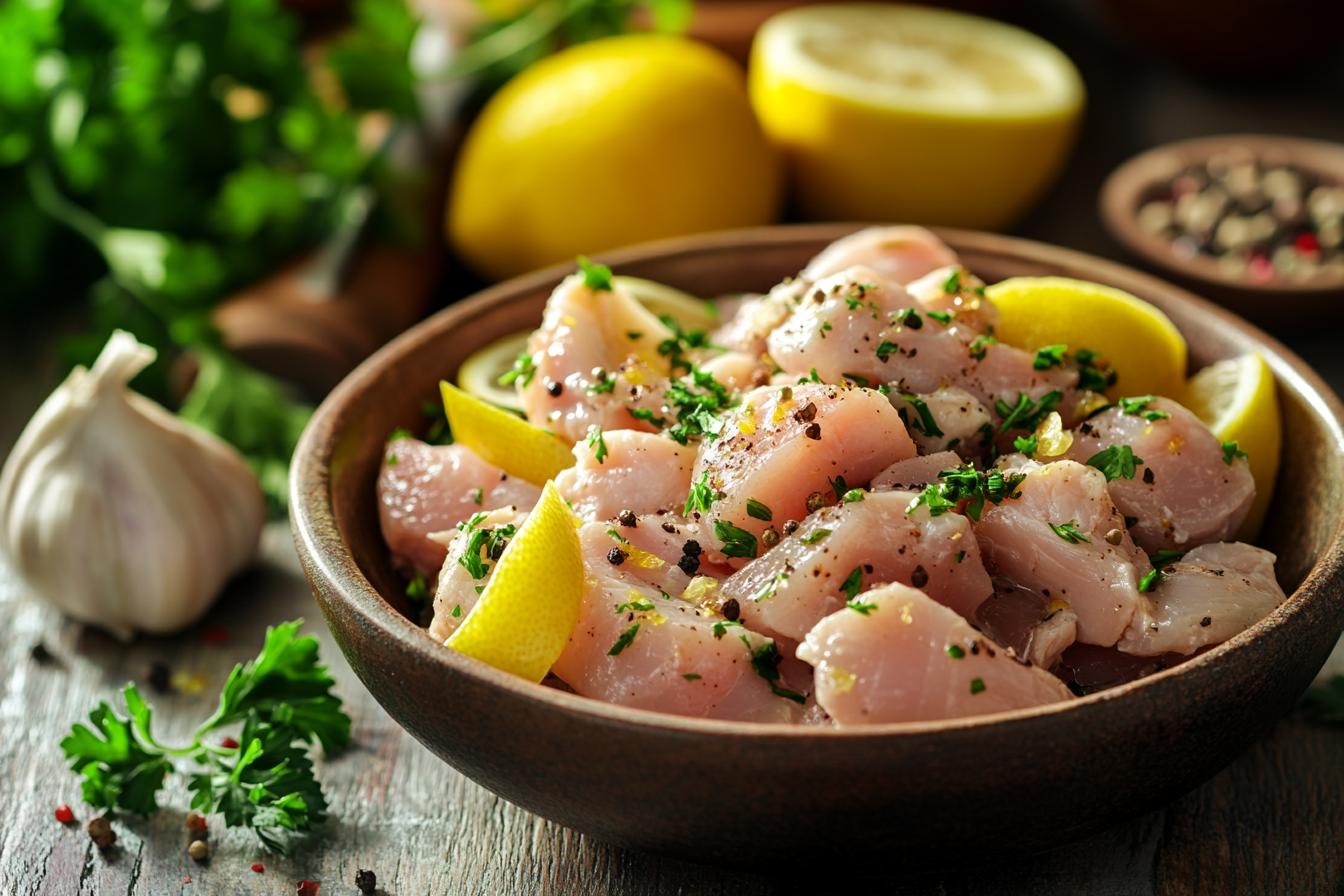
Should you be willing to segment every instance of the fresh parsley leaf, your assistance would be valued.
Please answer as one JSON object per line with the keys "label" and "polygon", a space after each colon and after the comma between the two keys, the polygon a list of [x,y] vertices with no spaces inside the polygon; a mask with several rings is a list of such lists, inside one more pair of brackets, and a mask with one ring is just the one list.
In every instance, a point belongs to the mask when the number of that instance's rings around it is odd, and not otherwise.
{"label": "fresh parsley leaf", "polygon": [[860,488],[852,489],[845,492],[841,499],[843,503],[847,504],[860,502],[864,500],[865,496],[864,490]]}
{"label": "fresh parsley leaf", "polygon": [[[683,509],[683,516],[690,517],[692,512],[698,512],[702,514],[708,513],[716,496],[708,484],[709,471],[704,471],[699,481],[693,483]],[[751,502],[749,500],[748,509],[750,515]]]}
{"label": "fresh parsley leaf", "polygon": [[606,456],[609,454],[608,448],[604,438],[601,426],[592,426],[587,437],[586,443],[589,448],[596,448],[594,456],[599,464],[603,464]]}
{"label": "fresh parsley leaf", "polygon": [[942,288],[945,294],[955,294],[959,292],[961,288],[960,271],[954,269],[945,281]]}
{"label": "fresh parsley leaf", "polygon": [[405,595],[411,603],[417,606],[421,606],[431,596],[428,590],[426,576],[421,572],[417,572],[416,576],[407,586],[405,590]]}
{"label": "fresh parsley leaf", "polygon": [[681,676],[688,681],[694,681],[699,680],[703,677],[696,673],[685,673]]}
{"label": "fresh parsley leaf", "polygon": [[1034,434],[1026,437],[1018,437],[1014,439],[1014,445],[1017,451],[1021,452],[1029,457],[1034,454],[1038,447],[1037,438]]}
{"label": "fresh parsley leaf", "polygon": [[969,353],[972,358],[978,362],[983,361],[986,356],[988,346],[997,343],[997,339],[992,336],[987,335],[978,337],[969,345]]}
{"label": "fresh parsley leaf", "polygon": [[627,602],[616,606],[614,613],[618,615],[624,613],[633,611],[646,612],[652,611],[656,608],[651,600],[643,597],[639,597]]}
{"label": "fresh parsley leaf", "polygon": [[634,622],[631,626],[626,629],[607,652],[608,656],[617,656],[632,644],[640,628],[641,622]]}
{"label": "fresh parsley leaf", "polygon": [[651,409],[643,408],[627,408],[627,411],[633,419],[651,423],[660,429],[666,427],[667,423],[666,419],[662,417],[657,417]]}
{"label": "fresh parsley leaf", "polygon": [[879,361],[886,362],[892,354],[899,351],[899,346],[895,343],[889,341],[883,340],[880,344],[876,351],[876,355]]}
{"label": "fresh parsley leaf", "polygon": [[940,481],[925,488],[907,507],[907,514],[912,513],[921,505],[926,506],[932,518],[962,507],[972,520],[978,521],[986,500],[996,505],[1005,500],[1021,497],[1016,487],[1027,477],[1021,473],[1011,473],[1007,475],[996,469],[980,472],[968,464],[961,468],[941,471],[939,475]]}
{"label": "fresh parsley leaf", "polygon": [[964,659],[966,655],[965,649],[958,645],[953,644],[946,647],[946,652],[952,659]]}
{"label": "fresh parsley leaf", "polygon": [[938,321],[944,324],[950,324],[953,316],[951,313],[939,311],[926,311],[925,314],[929,317]]}
{"label": "fresh parsley leaf", "polygon": [[664,315],[658,319],[674,334],[660,343],[658,349],[661,356],[668,357],[673,375],[680,369],[691,374],[693,365],[686,357],[686,353],[692,350],[709,346],[707,334],[704,330],[684,331],[674,318]]}
{"label": "fresh parsley leaf", "polygon": [[1108,482],[1120,478],[1133,479],[1136,473],[1136,467],[1144,463],[1143,459],[1134,455],[1131,447],[1127,445],[1113,445],[1087,459],[1086,464],[1098,469],[1103,472]]}
{"label": "fresh parsley leaf", "polygon": [[715,536],[723,543],[722,552],[729,557],[735,557],[756,558],[758,549],[757,540],[755,536],[729,522],[722,520],[715,520],[714,527]]}
{"label": "fresh parsley leaf", "polygon": [[498,377],[497,382],[501,385],[509,385],[517,381],[525,388],[530,385],[536,373],[536,367],[531,353],[524,351],[517,355],[512,369]]}
{"label": "fresh parsley leaf", "polygon": [[750,517],[767,522],[772,522],[773,516],[772,511],[768,506],[753,498],[748,498],[746,506],[747,512]]}
{"label": "fresh parsley leaf", "polygon": [[1090,543],[1090,538],[1078,530],[1074,521],[1062,525],[1048,524],[1054,533],[1062,539],[1070,543],[1076,544],[1081,543]]}
{"label": "fresh parsley leaf", "polygon": [[857,374],[847,373],[842,373],[841,375],[842,379],[851,381],[856,385],[862,388],[868,388],[870,385],[870,380],[867,378]]}
{"label": "fresh parsley leaf", "polygon": [[778,685],[780,677],[777,667],[782,658],[774,641],[768,640],[758,648],[753,649],[747,635],[740,636],[750,655],[753,669],[756,673],[767,682],[773,694],[793,701],[801,705],[805,702],[805,695]]}
{"label": "fresh parsley leaf", "polygon": [[986,686],[982,679],[977,677],[973,679],[970,684],[970,693],[973,695],[977,694],[986,690]]}
{"label": "fresh parsley leaf", "polygon": [[777,573],[767,578],[752,596],[752,599],[757,602],[774,597],[777,592],[780,582],[786,581],[790,578],[788,573]]}
{"label": "fresh parsley leaf", "polygon": [[[158,810],[157,795],[173,766],[158,749],[144,746],[136,736],[129,720],[122,720],[104,700],[88,715],[94,730],[76,722],[70,734],[59,743],[73,770],[83,776],[81,787],[83,801],[100,809],[120,809],[146,816]],[[125,691],[135,691],[130,685]],[[145,728],[149,724],[145,715]]]}
{"label": "fresh parsley leaf", "polygon": [[1155,568],[1141,578],[1139,583],[1138,590],[1141,594],[1150,592],[1163,582],[1167,577],[1165,573],[1159,568]]}
{"label": "fresh parsley leaf", "polygon": [[687,445],[692,438],[705,438],[711,441],[721,432],[724,424],[720,414],[733,404],[725,386],[717,381],[710,371],[696,370],[686,377],[671,381],[666,389],[664,400],[668,406],[676,408],[678,422],[667,431],[667,435],[680,444]]}
{"label": "fresh parsley leaf", "polygon": [[609,292],[613,290],[612,272],[610,268],[604,265],[592,263],[584,256],[580,255],[576,260],[582,274],[583,284],[592,291],[605,291]]}
{"label": "fresh parsley leaf", "polygon": [[862,566],[854,568],[848,575],[841,585],[841,591],[845,594],[848,601],[853,601],[861,589],[862,585]]}
{"label": "fresh parsley leaf", "polygon": [[913,394],[907,393],[901,393],[904,400],[918,413],[919,421],[909,421],[909,427],[930,438],[942,437],[944,433],[938,426],[934,417],[925,400]]}
{"label": "fresh parsley leaf", "polygon": [[403,428],[397,428],[388,436],[386,441],[389,443],[400,439],[409,438],[415,438],[414,434]]}
{"label": "fresh parsley leaf", "polygon": [[1074,353],[1073,359],[1079,366],[1079,389],[1097,392],[1103,392],[1118,381],[1118,373],[1103,362],[1098,353],[1084,348]]}
{"label": "fresh parsley leaf", "polygon": [[714,622],[711,628],[713,634],[716,639],[721,639],[725,634],[727,629],[731,627],[741,627],[742,623],[739,621],[725,619]]}
{"label": "fresh parsley leaf", "polygon": [[472,494],[473,501],[477,506],[481,506],[483,503],[483,498],[484,494],[483,489],[477,488],[472,490],[471,494]]}
{"label": "fresh parsley leaf", "polygon": [[1185,556],[1185,552],[1168,549],[1159,549],[1150,560],[1155,567],[1163,567],[1179,561]]}
{"label": "fresh parsley leaf", "polygon": [[617,377],[616,373],[610,373],[595,383],[589,384],[586,388],[587,393],[592,394],[608,394],[613,393]]}
{"label": "fresh parsley leaf", "polygon": [[1170,414],[1159,410],[1144,410],[1150,402],[1157,400],[1156,396],[1150,395],[1140,396],[1120,399],[1117,403],[1123,415],[1140,416],[1150,421],[1169,418]]}
{"label": "fresh parsley leaf", "polygon": [[803,544],[811,546],[818,543],[830,535],[833,530],[819,527],[812,530],[805,535],[800,539]]}
{"label": "fresh parsley leaf", "polygon": [[1034,431],[1040,423],[1062,400],[1064,394],[1059,390],[1052,390],[1044,395],[1038,403],[1024,393],[1019,393],[1018,404],[1010,407],[1006,402],[999,400],[995,402],[995,409],[1004,420],[998,431],[1001,434],[1012,428],[1017,428]]}
{"label": "fresh parsley leaf", "polygon": [[1055,367],[1062,367],[1064,363],[1064,356],[1068,345],[1058,344],[1044,347],[1038,350],[1033,361],[1033,369],[1042,371]]}
{"label": "fresh parsley leaf", "polygon": [[1244,451],[1240,450],[1238,440],[1229,442],[1221,443],[1224,461],[1227,465],[1231,466],[1236,458],[1249,458],[1248,454]]}
{"label": "fresh parsley leaf", "polygon": [[837,501],[842,500],[844,496],[849,490],[845,478],[841,475],[832,479],[828,477],[828,484],[832,489],[835,495]]}

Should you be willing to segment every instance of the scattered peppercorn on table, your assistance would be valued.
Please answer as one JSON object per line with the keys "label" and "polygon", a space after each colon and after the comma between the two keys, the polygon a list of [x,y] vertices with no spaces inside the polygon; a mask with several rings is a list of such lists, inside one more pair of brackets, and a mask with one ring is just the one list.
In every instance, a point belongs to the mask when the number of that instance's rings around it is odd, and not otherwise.
{"label": "scattered peppercorn on table", "polygon": [[[981,869],[957,869],[912,880],[853,885],[838,868],[821,881],[762,876],[671,861],[598,843],[519,810],[456,773],[394,724],[358,681],[326,629],[295,558],[287,526],[272,524],[263,535],[263,563],[234,582],[201,624],[171,638],[141,638],[128,646],[69,620],[21,588],[14,573],[0,565],[0,741],[0,893],[294,894],[303,880],[320,886],[322,896],[359,893],[375,873],[377,892],[471,894],[770,894],[875,891],[909,894],[1291,893],[1336,892],[1344,870],[1344,728],[1324,725],[1295,710],[1226,771],[1192,793],[1145,817],[1052,853]],[[257,655],[267,624],[305,617],[304,633],[316,635],[353,723],[350,749],[317,763],[331,818],[284,857],[263,851],[252,834],[209,816],[205,834],[187,823],[191,799],[184,775],[170,775],[159,801],[164,808],[147,818],[108,813],[116,843],[100,851],[87,830],[99,813],[86,805],[57,744],[102,699],[123,712],[118,691],[131,680],[154,706],[156,734],[166,743],[184,743],[211,711],[230,668]],[[1220,94],[1098,41],[1069,16],[1027,11],[1024,25],[1062,47],[1081,67],[1095,111],[1084,126],[1075,163],[1022,234],[1118,258],[1095,215],[1096,192],[1107,171],[1143,147],[1206,132],[1254,131],[1263,105],[1267,125],[1325,139],[1344,140],[1329,88],[1295,87],[1291,110],[1232,92]],[[56,379],[53,348],[0,328],[0,460]],[[1344,362],[1333,347],[1343,335],[1340,321],[1285,322],[1286,341],[1344,394]],[[209,843],[200,862],[189,851],[193,841]]]}

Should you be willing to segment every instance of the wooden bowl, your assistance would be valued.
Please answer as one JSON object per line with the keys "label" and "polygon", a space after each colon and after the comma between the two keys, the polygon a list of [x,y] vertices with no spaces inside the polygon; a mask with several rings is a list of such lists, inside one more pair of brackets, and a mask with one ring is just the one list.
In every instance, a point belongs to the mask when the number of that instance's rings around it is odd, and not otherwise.
{"label": "wooden bowl", "polygon": [[[1284,347],[1226,312],[1142,273],[1076,252],[996,235],[942,229],[969,268],[989,281],[1020,274],[1079,276],[1123,288],[1160,306],[1186,335],[1194,368],[1251,350],[1262,351],[1278,378],[1288,448],[1262,545],[1278,555],[1278,576],[1290,598],[1261,623],[1216,649],[1141,681],[1052,706],[968,719],[841,730],[700,720],[622,708],[521,680],[442,647],[411,621],[379,529],[374,486],[386,434],[422,418],[420,405],[475,347],[539,322],[547,295],[570,267],[556,267],[509,281],[447,309],[390,343],[351,374],[317,410],[296,452],[292,474],[292,527],[304,568],[337,642],[370,692],[413,736],[459,771],[513,803],[573,829],[620,845],[702,862],[772,870],[809,865],[913,872],[1042,851],[1080,839],[1160,806],[1211,777],[1269,729],[1307,687],[1344,626],[1344,410],[1319,377]],[[655,279],[703,296],[768,288],[854,226],[815,225],[756,229],[666,241],[601,256],[619,273]]]}
{"label": "wooden bowl", "polygon": [[1324,273],[1304,282],[1278,279],[1261,285],[1245,277],[1231,279],[1222,273],[1216,260],[1201,253],[1187,259],[1174,254],[1169,240],[1142,230],[1137,223],[1137,214],[1156,186],[1169,181],[1187,167],[1228,151],[1248,150],[1257,158],[1273,157],[1286,164],[1344,181],[1344,145],[1286,137],[1255,135],[1222,135],[1186,140],[1151,149],[1125,162],[1109,176],[1100,193],[1100,215],[1110,234],[1149,266],[1155,267],[1187,287],[1272,330],[1298,329],[1311,319],[1336,317],[1344,297],[1344,275]]}

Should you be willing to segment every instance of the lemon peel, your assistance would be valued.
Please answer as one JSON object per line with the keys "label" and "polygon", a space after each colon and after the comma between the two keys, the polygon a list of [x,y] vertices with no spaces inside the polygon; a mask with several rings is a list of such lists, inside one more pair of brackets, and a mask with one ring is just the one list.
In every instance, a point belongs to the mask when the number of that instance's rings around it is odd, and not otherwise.
{"label": "lemon peel", "polygon": [[571,449],[559,438],[471,395],[448,382],[441,381],[440,386],[446,415],[455,440],[465,445],[487,462],[518,478],[540,485],[552,479],[562,470],[574,465],[575,459]]}
{"label": "lemon peel", "polygon": [[1252,542],[1258,536],[1272,499],[1282,453],[1282,433],[1281,412],[1273,371],[1259,353],[1250,353],[1236,358],[1219,361],[1203,369],[1190,379],[1186,388],[1186,406],[1202,420],[1222,443],[1235,441],[1245,453],[1256,485],[1256,496],[1251,509],[1237,536],[1240,541]]}
{"label": "lemon peel", "polygon": [[1160,309],[1117,288],[1065,277],[1015,277],[986,287],[986,295],[1000,311],[1001,319],[993,334],[1001,342],[1031,352],[1050,345],[1067,344],[1069,353],[1085,348],[1098,353],[1118,372],[1118,382],[1106,392],[1112,400],[1122,395],[1162,395],[1182,402],[1187,358],[1187,343],[1170,319]]}
{"label": "lemon peel", "polygon": [[552,482],[546,482],[540,500],[502,554],[484,591],[461,625],[446,641],[445,646],[499,669],[539,683],[564,650],[581,611],[584,570],[581,549],[572,514]]}

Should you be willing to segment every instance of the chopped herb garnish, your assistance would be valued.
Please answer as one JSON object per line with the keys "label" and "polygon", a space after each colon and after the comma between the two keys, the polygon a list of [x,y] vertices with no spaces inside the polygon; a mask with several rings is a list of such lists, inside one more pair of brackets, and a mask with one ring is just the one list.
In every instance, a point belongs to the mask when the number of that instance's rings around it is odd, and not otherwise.
{"label": "chopped herb garnish", "polygon": [[658,349],[659,354],[669,359],[670,367],[673,374],[679,369],[691,373],[693,365],[685,356],[688,351],[709,346],[707,334],[704,330],[683,331],[675,319],[666,315],[658,318],[674,334],[659,344]]}
{"label": "chopped herb garnish", "polygon": [[685,673],[681,676],[688,681],[694,681],[699,680],[703,677],[696,673]]}
{"label": "chopped herb garnish", "polygon": [[664,398],[668,405],[677,409],[677,423],[667,430],[667,435],[679,444],[687,445],[692,438],[707,438],[712,441],[723,429],[723,420],[717,415],[732,405],[728,390],[709,371],[696,370],[685,378],[674,380],[668,385]]}
{"label": "chopped herb garnish", "polygon": [[1062,539],[1070,543],[1076,544],[1081,543],[1090,543],[1090,538],[1078,530],[1074,521],[1062,525],[1048,524],[1052,531]]}
{"label": "chopped herb garnish", "polygon": [[577,263],[582,273],[584,285],[594,291],[613,291],[612,273],[609,267],[591,262],[584,256],[580,255],[577,259]]}
{"label": "chopped herb garnish", "polygon": [[765,580],[757,591],[752,595],[752,599],[757,602],[771,598],[776,595],[780,582],[789,580],[789,574],[785,573],[776,573]]}
{"label": "chopped herb garnish", "polygon": [[1240,450],[1238,441],[1224,442],[1221,445],[1224,461],[1227,465],[1231,466],[1237,457],[1248,458],[1248,454],[1244,451]]}
{"label": "chopped herb garnish", "polygon": [[922,317],[913,309],[903,309],[893,314],[898,323],[915,330],[921,329],[923,325]]}
{"label": "chopped herb garnish", "polygon": [[756,536],[724,520],[716,520],[714,524],[715,535],[723,544],[722,552],[729,557],[756,558],[758,548]]}
{"label": "chopped herb garnish", "polygon": [[1016,450],[1030,457],[1034,454],[1038,447],[1038,441],[1035,435],[1024,437],[1018,437],[1014,439],[1014,445]]}
{"label": "chopped herb garnish", "polygon": [[949,312],[935,311],[925,311],[927,316],[944,324],[950,324],[953,315]]}
{"label": "chopped herb garnish", "polygon": [[651,423],[660,429],[666,427],[667,422],[665,418],[661,417],[657,417],[651,409],[643,408],[627,408],[627,411],[634,419]]}
{"label": "chopped herb garnish", "polygon": [[455,605],[451,615],[454,618],[460,618],[462,614],[461,606],[459,605]]}
{"label": "chopped herb garnish", "polygon": [[530,385],[536,373],[536,367],[532,355],[525,351],[519,353],[514,362],[513,369],[500,376],[497,381],[500,385],[509,385],[518,380],[524,388]]}
{"label": "chopped herb garnish", "polygon": [[1073,355],[1073,359],[1079,366],[1079,388],[1096,392],[1102,392],[1117,382],[1118,374],[1113,368],[1099,364],[1100,357],[1097,353],[1087,349],[1080,349]]}
{"label": "chopped herb garnish", "polygon": [[481,506],[483,503],[483,489],[477,488],[472,490],[473,501],[477,506]]}
{"label": "chopped herb garnish", "polygon": [[862,567],[858,566],[853,569],[841,585],[841,590],[846,596],[847,600],[853,601],[861,589],[862,585]]}
{"label": "chopped herb garnish", "polygon": [[846,491],[841,499],[843,503],[847,504],[860,502],[864,500],[865,496],[865,492],[861,489],[856,488]]}
{"label": "chopped herb garnish", "polygon": [[596,449],[594,457],[600,464],[604,463],[605,458],[609,452],[600,426],[594,426],[589,432],[586,442],[588,447]]}
{"label": "chopped herb garnish", "polygon": [[972,695],[977,694],[986,690],[986,686],[981,678],[973,678],[970,684],[970,692]]}
{"label": "chopped herb garnish", "polygon": [[1155,567],[1162,567],[1181,560],[1185,556],[1185,552],[1168,549],[1160,549],[1151,557],[1152,562]]}
{"label": "chopped herb garnish", "polygon": [[405,595],[413,604],[420,605],[430,596],[425,575],[421,572],[417,572],[416,576],[407,586],[405,590]]}
{"label": "chopped herb garnish", "polygon": [[751,655],[753,670],[769,684],[771,692],[777,696],[784,697],[800,704],[805,703],[805,695],[777,685],[780,676],[777,667],[782,658],[774,641],[769,639],[761,646],[753,650],[747,635],[743,634],[741,638]]}
{"label": "chopped herb garnish", "polygon": [[956,294],[961,290],[960,273],[958,270],[953,270],[946,280],[943,285],[943,292],[947,294]]}
{"label": "chopped herb garnish", "polygon": [[956,449],[961,443],[961,438],[954,438],[949,440],[945,446],[944,450],[950,451]]}
{"label": "chopped herb garnish", "polygon": [[714,492],[709,485],[709,471],[704,471],[699,481],[693,483],[683,509],[683,516],[688,517],[694,512],[708,513],[716,496]]}
{"label": "chopped herb garnish", "polygon": [[397,428],[389,435],[386,441],[390,443],[397,440],[405,438],[414,438],[414,434],[403,428]]}
{"label": "chopped herb garnish", "polygon": [[953,644],[946,647],[946,652],[952,659],[961,659],[965,658],[966,654],[965,650],[958,645]]}
{"label": "chopped herb garnish", "polygon": [[849,490],[846,482],[843,476],[838,476],[833,479],[828,477],[828,482],[834,493],[837,501],[842,500],[844,496]]}
{"label": "chopped herb garnish", "polygon": [[876,351],[876,355],[879,361],[886,362],[893,353],[899,351],[899,346],[895,343],[889,341],[883,340],[880,344]]}
{"label": "chopped herb garnish", "polygon": [[1156,567],[1141,578],[1138,587],[1139,593],[1147,593],[1151,591],[1167,578],[1166,574],[1160,569]]}
{"label": "chopped herb garnish", "polygon": [[978,362],[983,361],[987,353],[987,347],[992,344],[996,344],[997,340],[992,336],[987,335],[978,337],[970,344],[969,349],[970,356]]}
{"label": "chopped herb garnish", "polygon": [[798,384],[813,383],[821,383],[822,381],[816,368],[812,367],[808,376],[799,378]]}
{"label": "chopped herb garnish", "polygon": [[961,550],[955,555],[955,559],[957,563],[961,563],[964,559],[966,555],[966,550]]}
{"label": "chopped herb garnish", "polygon": [[399,462],[399,457],[394,453],[389,455],[386,461],[386,465],[397,465]]}
{"label": "chopped herb garnish", "polygon": [[815,528],[800,538],[802,543],[810,546],[818,543],[831,534],[833,530],[826,528]]}
{"label": "chopped herb garnish", "polygon": [[622,633],[606,654],[612,656],[617,656],[633,642],[640,628],[640,622],[635,622]]}
{"label": "chopped herb garnish", "polygon": [[595,383],[591,384],[586,387],[586,391],[590,394],[598,394],[613,393],[617,377],[616,373],[610,373],[604,378]]}
{"label": "chopped herb garnish", "polygon": [[639,597],[627,602],[616,606],[614,613],[618,615],[633,611],[646,612],[653,611],[655,607],[651,600],[644,597]]}
{"label": "chopped herb garnish", "polygon": [[926,402],[921,398],[909,393],[902,393],[902,396],[909,405],[915,409],[919,416],[919,421],[909,421],[908,426],[918,432],[930,438],[941,437],[945,434],[938,426],[936,421]]}
{"label": "chopped herb garnish", "polygon": [[1137,466],[1144,463],[1143,459],[1134,455],[1131,447],[1127,445],[1113,445],[1087,459],[1086,463],[1102,471],[1108,482],[1118,478],[1133,479],[1135,475]]}
{"label": "chopped herb garnish", "polygon": [[1139,521],[1139,517],[1129,516],[1125,516],[1124,521],[1126,525],[1126,528],[1131,528],[1135,526]]}
{"label": "chopped herb garnish", "polygon": [[628,545],[629,543],[615,528],[609,528],[606,533],[608,535],[620,543]]}
{"label": "chopped herb garnish", "polygon": [[1168,413],[1158,410],[1145,410],[1148,403],[1157,400],[1157,396],[1147,395],[1120,399],[1117,404],[1123,415],[1140,416],[1150,421],[1154,421],[1171,417]]}
{"label": "chopped herb garnish", "polygon": [[1040,423],[1062,400],[1064,394],[1059,390],[1053,390],[1042,396],[1038,404],[1024,393],[1020,393],[1016,406],[1010,406],[1002,400],[995,401],[995,409],[1004,420],[998,431],[1001,435],[1012,427],[1034,431]]}
{"label": "chopped herb garnish", "polygon": [[870,385],[870,380],[867,378],[856,374],[848,373],[841,373],[842,378],[852,381],[856,385],[862,388],[868,388]]}
{"label": "chopped herb garnish", "polygon": [[820,327],[821,335],[822,339],[826,338],[825,333],[832,330],[833,326],[828,322],[823,322]]}
{"label": "chopped herb garnish", "polygon": [[750,517],[767,522],[771,522],[773,518],[772,510],[763,503],[753,498],[748,498],[746,506],[747,512]]}
{"label": "chopped herb garnish", "polygon": [[962,468],[940,471],[940,483],[928,485],[909,505],[906,512],[911,514],[921,505],[927,506],[932,518],[964,506],[965,513],[973,520],[978,521],[986,500],[996,505],[1007,499],[1015,499],[1021,496],[1016,487],[1026,478],[1026,474],[1016,473],[1004,474],[995,468],[980,473],[968,464]]}
{"label": "chopped herb garnish", "polygon": [[854,599],[846,602],[846,608],[855,611],[867,617],[870,613],[878,608],[878,604],[871,602],[865,602]]}
{"label": "chopped herb garnish", "polygon": [[712,633],[716,639],[722,639],[726,631],[730,627],[742,627],[741,621],[723,619],[715,622],[712,626]]}
{"label": "chopped herb garnish", "polygon": [[1059,344],[1044,347],[1038,350],[1033,361],[1033,370],[1045,370],[1055,367],[1062,367],[1064,363],[1064,355],[1068,345]]}

